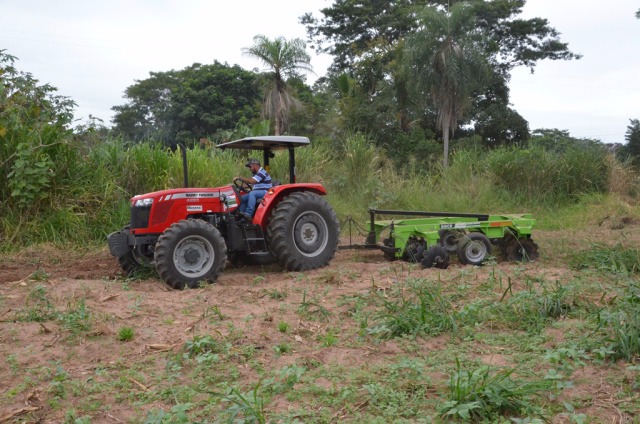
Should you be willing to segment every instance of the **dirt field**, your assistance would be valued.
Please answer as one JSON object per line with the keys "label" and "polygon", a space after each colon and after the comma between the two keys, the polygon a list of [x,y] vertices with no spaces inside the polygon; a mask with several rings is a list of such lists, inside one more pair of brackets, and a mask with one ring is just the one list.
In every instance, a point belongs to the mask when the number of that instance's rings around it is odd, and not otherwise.
{"label": "dirt field", "polygon": [[[207,422],[228,417],[230,403],[217,403],[207,410],[208,391],[220,392],[223,383],[249,390],[261,379],[279,377],[278,370],[305,369],[304,374],[292,386],[295,390],[273,390],[264,409],[268,421],[334,422],[345,421],[395,421],[388,398],[371,395],[374,386],[391,391],[384,381],[406,397],[397,404],[421,405],[415,414],[397,415],[397,420],[416,421],[422,408],[433,416],[446,391],[456,354],[476,363],[500,367],[524,367],[542,375],[552,364],[541,359],[547,350],[560,347],[583,332],[585,320],[570,317],[551,323],[522,349],[512,339],[524,336],[522,332],[478,326],[478,336],[429,335],[380,340],[366,334],[358,317],[358,300],[375,294],[383,297],[401,282],[411,279],[430,281],[465,294],[456,305],[487,294],[499,300],[508,281],[516,290],[533,281],[566,282],[589,277],[589,287],[599,284],[619,284],[617,279],[581,273],[566,266],[567,255],[605,237],[612,244],[623,239],[627,246],[640,247],[640,225],[628,222],[620,228],[605,224],[590,232],[537,232],[541,255],[538,263],[516,264],[500,262],[482,267],[469,267],[453,262],[448,270],[421,269],[413,264],[385,261],[380,251],[341,250],[328,268],[302,273],[283,272],[278,266],[227,268],[216,284],[195,290],[173,291],[156,278],[125,279],[106,248],[82,253],[43,246],[0,258],[0,422],[81,422],[104,423],[143,422],[180,422],[176,411],[174,421],[149,418],[178,405],[193,404],[188,415]],[[582,366],[574,360],[570,386],[541,402],[546,422],[638,422],[634,411],[639,407],[636,374],[624,362],[597,364],[584,358]],[[206,335],[226,344],[209,370],[203,373],[204,359],[189,357],[196,340]],[[385,374],[403,361],[419,361],[424,387],[407,389],[408,377]],[[597,289],[588,289],[583,298],[599,302]],[[363,300],[364,310],[375,308]],[[129,341],[124,328],[132,329]],[[180,363],[175,373],[169,368]],[[412,398],[418,389],[420,399]]]}

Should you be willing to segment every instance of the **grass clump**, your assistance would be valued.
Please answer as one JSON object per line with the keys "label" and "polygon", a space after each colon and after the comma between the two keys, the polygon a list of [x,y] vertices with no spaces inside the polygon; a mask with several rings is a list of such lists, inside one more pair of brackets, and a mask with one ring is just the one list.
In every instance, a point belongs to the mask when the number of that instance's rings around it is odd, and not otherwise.
{"label": "grass clump", "polygon": [[573,267],[577,269],[595,268],[596,269],[613,273],[627,275],[640,273],[640,249],[628,248],[620,244],[610,247],[598,244],[594,244],[590,250],[578,252],[572,257],[570,262]]}
{"label": "grass clump", "polygon": [[399,298],[389,299],[381,296],[382,308],[374,315],[373,320],[377,322],[367,329],[368,334],[384,339],[388,339],[407,335],[413,337],[421,335],[435,336],[447,331],[455,330],[456,323],[452,308],[451,302],[441,294],[439,285],[435,285],[423,280],[418,280],[411,283],[408,291],[400,290]]}
{"label": "grass clump", "polygon": [[134,336],[134,332],[133,328],[129,327],[122,327],[118,330],[117,339],[120,341],[129,341],[133,340]]}
{"label": "grass clump", "polygon": [[317,321],[326,321],[331,316],[331,312],[326,308],[320,304],[320,302],[315,299],[307,300],[307,294],[306,289],[303,293],[303,297],[302,301],[298,307],[297,311],[300,316],[308,320]]}
{"label": "grass clump", "polygon": [[500,302],[492,304],[480,312],[480,321],[500,322],[508,328],[517,329],[533,333],[541,331],[550,320],[558,319],[567,315],[572,308],[571,290],[557,280],[553,285],[549,286],[543,282],[537,290],[531,283],[529,290],[519,291],[507,297],[507,292],[510,292],[510,286],[505,292]]}
{"label": "grass clump", "polygon": [[45,286],[38,285],[30,290],[25,303],[25,307],[17,313],[17,317],[18,321],[27,322],[41,322],[55,321],[74,336],[91,330],[92,326],[92,317],[83,298],[74,303],[69,302],[65,311],[58,310],[55,306],[48,298]]}
{"label": "grass clump", "polygon": [[263,424],[267,422],[267,418],[265,409],[270,397],[270,390],[265,390],[261,387],[262,381],[259,381],[249,392],[242,392],[235,388],[231,388],[227,394],[211,393],[220,398],[222,402],[226,402],[231,404],[223,412],[228,418],[227,422],[231,423],[235,422]]}
{"label": "grass clump", "polygon": [[633,362],[640,357],[640,287],[635,283],[627,287],[621,297],[611,304],[597,312],[595,316],[595,332],[599,337],[590,341],[594,344],[592,351],[599,347],[601,351],[605,351],[611,360],[622,359]]}
{"label": "grass clump", "polygon": [[198,335],[189,340],[184,343],[185,356],[189,358],[198,357],[203,355],[207,355],[228,352],[228,347],[226,343],[222,343],[215,338],[209,335]]}
{"label": "grass clump", "polygon": [[442,417],[467,420],[489,420],[501,417],[506,414],[535,414],[539,409],[529,402],[531,398],[541,393],[552,389],[552,382],[543,380],[526,381],[512,378],[516,369],[506,369],[492,372],[490,367],[483,366],[470,370],[463,370],[460,361],[456,358],[456,369],[450,377],[448,399],[437,408]]}
{"label": "grass clump", "polygon": [[38,285],[30,290],[25,303],[25,307],[18,315],[18,320],[28,322],[43,322],[55,319],[57,312],[53,304],[49,300],[46,293],[46,289],[43,285]]}

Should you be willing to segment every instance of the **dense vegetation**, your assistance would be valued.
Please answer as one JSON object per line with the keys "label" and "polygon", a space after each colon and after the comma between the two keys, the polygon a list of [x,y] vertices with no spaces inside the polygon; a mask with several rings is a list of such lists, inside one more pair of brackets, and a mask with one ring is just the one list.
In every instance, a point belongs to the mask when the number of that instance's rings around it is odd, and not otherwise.
{"label": "dense vegetation", "polygon": [[[577,58],[545,19],[518,19],[524,0],[458,2],[448,11],[434,1],[422,2],[379,2],[371,4],[357,0],[342,0],[323,10],[321,19],[308,15],[301,18],[317,48],[334,55],[335,61],[328,74],[309,87],[300,71],[310,69],[303,41],[256,37],[254,46],[245,50],[264,60],[272,72],[260,73],[217,62],[209,65],[195,64],[182,70],[150,73],[150,78],[136,82],[125,91],[126,105],[114,106],[114,128],[107,128],[95,117],[74,128],[73,101],[15,67],[15,58],[0,50],[0,202],[0,243],[5,249],[37,242],[102,242],[105,235],[127,223],[127,200],[131,195],[181,185],[181,162],[175,151],[175,142],[188,144],[191,185],[215,186],[227,183],[242,170],[242,158],[231,152],[218,152],[213,144],[236,137],[285,131],[312,137],[313,147],[300,151],[298,166],[299,180],[324,182],[330,193],[330,200],[343,220],[348,216],[363,218],[369,207],[458,211],[535,211],[565,206],[613,192],[637,199],[640,128],[637,119],[631,119],[626,136],[628,143],[613,154],[600,141],[576,139],[564,130],[529,130],[526,120],[509,107],[509,72],[518,65],[533,68],[539,59],[568,60]],[[272,169],[276,178],[287,179],[285,157],[276,157]],[[374,19],[364,39],[359,37],[365,5]],[[286,104],[288,111],[276,110],[272,100],[279,104]]]}

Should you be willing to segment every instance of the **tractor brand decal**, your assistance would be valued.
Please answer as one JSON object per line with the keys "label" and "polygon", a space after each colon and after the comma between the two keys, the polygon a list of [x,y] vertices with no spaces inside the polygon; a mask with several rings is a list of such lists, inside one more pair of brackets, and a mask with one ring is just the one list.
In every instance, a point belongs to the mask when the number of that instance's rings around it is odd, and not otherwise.
{"label": "tractor brand decal", "polygon": [[181,199],[185,198],[189,199],[196,198],[217,198],[221,195],[217,192],[202,192],[198,193],[182,193],[174,194],[172,195],[172,199]]}
{"label": "tractor brand decal", "polygon": [[444,229],[452,229],[467,228],[480,227],[480,223],[478,222],[470,222],[466,223],[456,223],[440,224],[439,228]]}
{"label": "tractor brand decal", "polygon": [[201,211],[203,210],[203,206],[201,205],[188,205],[187,207],[187,211]]}

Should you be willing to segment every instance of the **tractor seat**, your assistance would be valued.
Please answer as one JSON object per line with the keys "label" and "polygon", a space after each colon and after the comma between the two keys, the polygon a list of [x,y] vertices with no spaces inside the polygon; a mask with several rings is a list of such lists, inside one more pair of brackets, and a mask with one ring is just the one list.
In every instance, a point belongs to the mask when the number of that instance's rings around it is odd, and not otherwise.
{"label": "tractor seat", "polygon": [[281,184],[280,180],[278,180],[272,179],[271,184],[272,182],[272,187],[273,187],[277,186]]}

